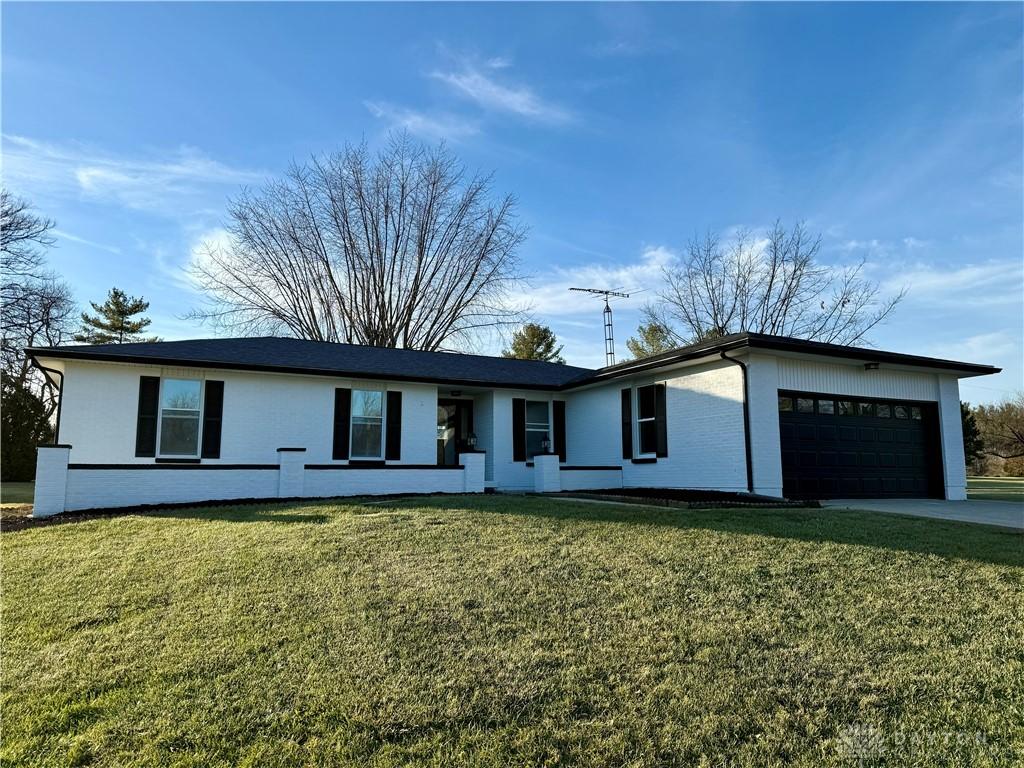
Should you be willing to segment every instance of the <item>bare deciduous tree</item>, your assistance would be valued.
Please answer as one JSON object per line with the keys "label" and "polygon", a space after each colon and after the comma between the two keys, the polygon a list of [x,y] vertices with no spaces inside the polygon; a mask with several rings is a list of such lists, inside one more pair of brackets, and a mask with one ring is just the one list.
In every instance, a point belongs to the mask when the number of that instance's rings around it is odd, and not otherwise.
{"label": "bare deciduous tree", "polygon": [[402,135],[393,137],[385,149],[373,157],[363,145],[293,166],[285,179],[270,183],[257,193],[245,192],[230,205],[229,246],[209,246],[191,271],[211,303],[191,315],[241,333],[284,333],[308,339],[434,350],[477,331],[520,319],[505,304],[507,291],[517,279],[516,250],[525,233],[516,223],[512,197],[492,201],[489,178],[468,174],[443,145],[431,150]]}
{"label": "bare deciduous tree", "polygon": [[1020,392],[998,404],[978,406],[974,411],[983,446],[982,453],[1002,459],[1018,459],[1024,457],[1024,392]]}
{"label": "bare deciduous tree", "polygon": [[17,300],[4,306],[2,336],[0,343],[0,365],[5,374],[14,382],[41,398],[45,405],[47,419],[51,416],[57,406],[57,393],[52,383],[31,366],[23,350],[31,346],[52,346],[71,340],[77,308],[67,285],[51,275],[23,283]]}
{"label": "bare deciduous tree", "polygon": [[45,249],[52,245],[54,240],[50,232],[54,225],[53,221],[36,215],[28,202],[12,194],[6,189],[0,189],[0,269],[3,273],[5,299],[9,283],[31,277],[39,277],[45,256]]}
{"label": "bare deciduous tree", "polygon": [[10,381],[42,399],[46,407],[46,418],[50,417],[55,409],[57,396],[51,382],[31,367],[23,351],[26,346],[60,344],[70,336],[75,306],[69,287],[45,268],[46,249],[55,242],[50,232],[54,225],[52,221],[36,214],[29,203],[15,196],[5,189],[0,189],[0,269],[2,273],[2,323],[0,329],[0,366]]}
{"label": "bare deciduous tree", "polygon": [[836,269],[817,261],[822,239],[809,233],[801,222],[789,229],[777,222],[760,244],[747,232],[741,232],[724,244],[714,233],[690,242],[685,260],[664,270],[666,285],[659,295],[660,301],[645,308],[645,321],[665,328],[676,343],[684,344],[738,332],[752,332],[796,337],[840,344],[865,343],[867,333],[890,314],[905,295],[904,289],[892,296],[881,297],[879,286],[863,276],[863,263]]}

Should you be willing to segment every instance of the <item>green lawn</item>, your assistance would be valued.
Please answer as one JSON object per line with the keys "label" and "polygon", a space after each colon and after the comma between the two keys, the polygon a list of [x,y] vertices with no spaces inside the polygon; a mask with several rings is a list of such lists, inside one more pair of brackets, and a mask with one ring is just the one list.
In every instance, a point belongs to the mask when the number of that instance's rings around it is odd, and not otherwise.
{"label": "green lawn", "polygon": [[1,534],[3,765],[350,766],[665,765],[801,766],[856,765],[844,746],[854,725],[877,729],[889,765],[1009,765],[1024,755],[1024,540],[1020,535],[972,525],[826,510],[664,510],[501,496],[422,499],[367,505],[317,503],[205,509],[95,520]]}
{"label": "green lawn", "polygon": [[5,504],[13,504],[20,505],[33,503],[34,489],[34,483],[28,482],[4,482],[0,484],[0,503]]}
{"label": "green lawn", "polygon": [[1024,503],[1024,478],[1002,477],[968,477],[968,498],[973,499],[1011,501],[1016,501]]}

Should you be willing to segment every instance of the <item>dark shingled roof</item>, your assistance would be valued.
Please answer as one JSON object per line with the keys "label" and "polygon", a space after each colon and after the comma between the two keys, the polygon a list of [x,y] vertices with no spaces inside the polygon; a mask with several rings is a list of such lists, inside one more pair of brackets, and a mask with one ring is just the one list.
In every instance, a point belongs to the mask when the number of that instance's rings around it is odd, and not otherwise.
{"label": "dark shingled roof", "polygon": [[595,370],[560,364],[485,356],[397,349],[311,341],[282,337],[212,339],[124,344],[66,346],[27,349],[29,356],[177,366],[283,372],[355,378],[432,382],[466,386],[476,385],[524,389],[564,389],[652,370],[660,367],[748,348],[817,355],[863,361],[955,371],[962,375],[981,375],[999,372],[996,367],[869,349],[751,333],[739,333],[677,349],[647,358]]}
{"label": "dark shingled roof", "polygon": [[433,352],[311,341],[285,337],[250,337],[118,344],[66,346],[29,349],[31,356],[200,367],[284,372],[411,381],[442,382],[469,386],[473,384],[534,389],[553,389],[593,373],[590,369],[545,362],[443,352]]}

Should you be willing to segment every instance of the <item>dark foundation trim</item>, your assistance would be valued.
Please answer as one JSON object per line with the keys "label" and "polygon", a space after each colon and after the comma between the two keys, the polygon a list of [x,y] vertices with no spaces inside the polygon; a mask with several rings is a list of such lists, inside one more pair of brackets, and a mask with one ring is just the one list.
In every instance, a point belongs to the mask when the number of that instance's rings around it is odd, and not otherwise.
{"label": "dark foundation trim", "polygon": [[68,470],[220,470],[225,471],[248,470],[279,470],[279,464],[210,464],[188,463],[134,464],[103,464],[69,463]]}
{"label": "dark foundation trim", "polygon": [[464,469],[464,465],[441,465],[419,464],[353,464],[307,464],[303,466],[307,470],[460,470]]}

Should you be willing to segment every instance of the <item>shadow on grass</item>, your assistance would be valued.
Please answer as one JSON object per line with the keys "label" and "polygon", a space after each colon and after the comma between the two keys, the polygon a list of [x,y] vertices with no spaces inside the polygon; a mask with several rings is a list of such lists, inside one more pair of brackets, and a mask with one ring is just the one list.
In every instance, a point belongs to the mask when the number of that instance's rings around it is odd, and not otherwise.
{"label": "shadow on grass", "polygon": [[157,508],[144,512],[147,517],[247,523],[258,522],[268,522],[282,524],[324,524],[333,519],[331,515],[321,512],[299,512],[295,511],[308,506],[312,509],[320,505],[311,504],[299,506],[294,504],[288,504],[274,507],[260,506],[191,507],[173,508]]}
{"label": "shadow on grass", "polygon": [[[1011,530],[952,521],[896,516],[882,513],[828,509],[728,509],[696,510],[589,503],[566,499],[514,496],[439,496],[392,499],[373,498],[373,515],[390,511],[411,512],[424,509],[551,520],[569,524],[579,521],[711,531],[800,541],[862,546],[1024,568],[1024,535]],[[164,507],[126,511],[128,515],[142,512],[149,517],[250,523],[254,522],[324,524],[335,518],[325,507],[339,506],[358,507],[367,502],[367,498],[284,500],[272,503],[244,504],[234,502],[215,505]],[[340,514],[361,514],[349,511]]]}
{"label": "shadow on grass", "polygon": [[[460,500],[458,507],[468,511],[558,520],[569,522],[580,520],[607,523],[666,527],[763,536],[800,541],[861,546],[1020,567],[1024,566],[1024,535],[1012,530],[959,522],[896,516],[882,513],[825,509],[725,509],[704,510],[635,508],[538,498],[514,499],[497,497],[494,503]],[[410,501],[409,508],[442,506],[443,502],[435,500]],[[396,502],[391,508],[406,505]]]}

